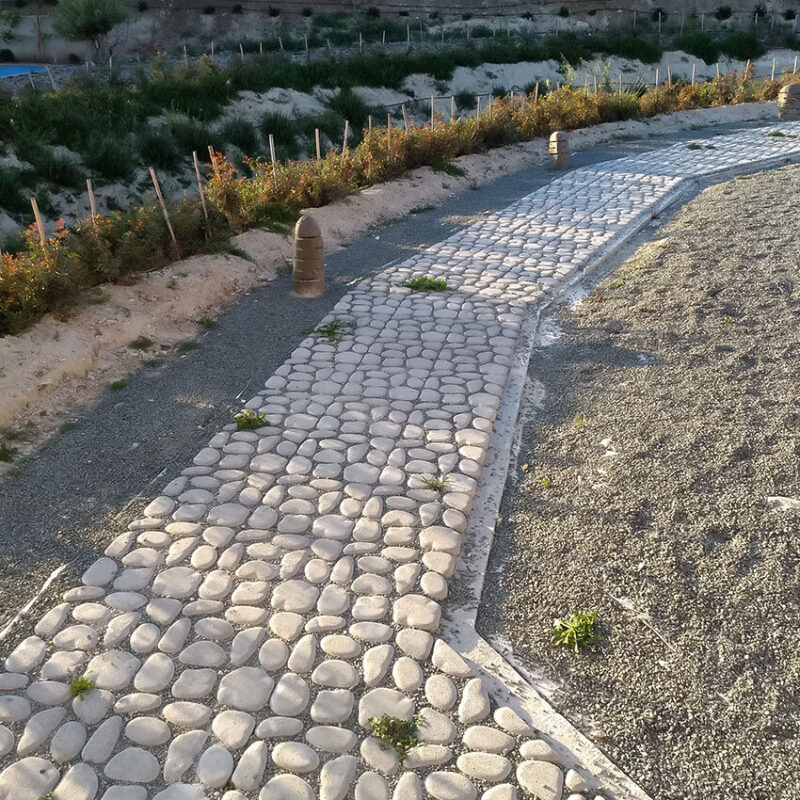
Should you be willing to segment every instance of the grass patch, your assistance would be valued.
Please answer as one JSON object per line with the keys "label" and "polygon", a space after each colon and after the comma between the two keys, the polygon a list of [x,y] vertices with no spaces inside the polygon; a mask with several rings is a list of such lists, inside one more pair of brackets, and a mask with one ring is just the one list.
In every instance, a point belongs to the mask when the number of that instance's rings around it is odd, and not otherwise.
{"label": "grass patch", "polygon": [[196,341],[190,339],[182,342],[178,345],[176,349],[177,353],[181,354],[185,354],[197,349],[198,345]]}
{"label": "grass patch", "polygon": [[411,750],[419,744],[418,733],[420,719],[417,715],[411,720],[404,720],[385,715],[380,717],[374,717],[369,720],[372,730],[372,735],[381,741],[383,749],[394,748],[402,761]]}
{"label": "grass patch", "polygon": [[446,174],[452,177],[466,177],[466,172],[460,166],[448,161],[437,161],[431,164],[433,171]]}
{"label": "grass patch", "polygon": [[205,316],[197,319],[196,322],[199,326],[207,330],[212,330],[216,328],[218,324],[216,320],[211,317]]}
{"label": "grass patch", "polygon": [[577,653],[581,651],[594,651],[602,639],[598,629],[597,616],[598,612],[595,610],[588,612],[577,610],[570,613],[567,617],[554,620],[552,631],[552,645],[566,647],[573,650]]}
{"label": "grass patch", "polygon": [[18,452],[18,449],[4,441],[0,441],[0,462],[11,463],[14,459]]}
{"label": "grass patch", "polygon": [[322,325],[310,332],[328,342],[341,342],[345,335],[351,332],[354,326],[352,322],[340,320],[334,320],[332,322]]}
{"label": "grass patch", "polygon": [[449,476],[445,476],[440,476],[423,477],[420,479],[423,487],[433,491],[442,492],[446,487],[450,481]]}
{"label": "grass patch", "polygon": [[401,284],[405,287],[411,289],[412,293],[429,292],[437,292],[444,291],[448,288],[445,279],[433,278],[426,276],[416,276]]}
{"label": "grass patch", "polygon": [[432,210],[436,207],[431,204],[426,204],[428,205],[415,206],[411,208],[409,212],[411,215],[415,215],[427,212]]}
{"label": "grass patch", "polygon": [[234,414],[234,420],[237,425],[239,430],[249,430],[261,427],[266,424],[266,415],[262,412],[256,412],[253,408],[249,408]]}
{"label": "grass patch", "polygon": [[146,350],[152,347],[154,343],[150,338],[143,335],[142,334],[128,344],[129,348],[139,350]]}
{"label": "grass patch", "polygon": [[70,695],[74,698],[83,699],[83,695],[93,689],[94,685],[93,681],[86,676],[76,676],[78,675],[72,677],[70,684]]}
{"label": "grass patch", "polygon": [[110,389],[113,391],[121,391],[129,385],[130,381],[130,377],[126,377],[113,381],[110,385]]}

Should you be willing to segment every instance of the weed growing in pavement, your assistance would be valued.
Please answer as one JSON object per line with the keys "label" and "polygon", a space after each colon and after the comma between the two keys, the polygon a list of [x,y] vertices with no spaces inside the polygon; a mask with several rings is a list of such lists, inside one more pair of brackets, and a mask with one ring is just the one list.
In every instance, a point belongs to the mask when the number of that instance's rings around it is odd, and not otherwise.
{"label": "weed growing in pavement", "polygon": [[698,150],[702,149],[702,146],[696,143],[690,143],[687,147],[688,149],[693,150]]}
{"label": "weed growing in pavement", "polygon": [[409,213],[412,215],[416,215],[422,213],[432,210],[436,207],[431,204],[426,204],[428,205],[415,206],[411,208]]}
{"label": "weed growing in pavement", "polygon": [[448,288],[445,279],[440,279],[423,276],[416,276],[406,281],[402,286],[411,289],[412,293],[427,292],[432,291],[436,292],[440,291],[444,291]]}
{"label": "weed growing in pavement", "polygon": [[553,483],[551,479],[547,476],[543,476],[539,481],[540,487],[546,490],[552,487]]}
{"label": "weed growing in pavement", "polygon": [[205,316],[197,319],[196,321],[199,326],[207,330],[214,330],[217,326],[217,321],[211,317]]}
{"label": "weed growing in pavement", "polygon": [[451,480],[449,476],[442,475],[437,477],[433,476],[429,477],[422,477],[421,480],[422,486],[427,489],[439,492],[443,491]]}
{"label": "weed growing in pavement", "polygon": [[266,425],[266,416],[264,412],[257,412],[251,408],[247,408],[234,415],[234,420],[237,425],[239,430],[252,430]]}
{"label": "weed growing in pavement", "polygon": [[154,368],[162,365],[163,362],[162,359],[156,357],[154,358],[149,358],[142,361],[143,366],[150,368]]}
{"label": "weed growing in pavement", "polygon": [[0,461],[7,463],[11,463],[19,450],[4,441],[0,441]]}
{"label": "weed growing in pavement", "polygon": [[193,340],[189,339],[182,342],[178,345],[176,349],[179,354],[185,354],[197,348],[198,344]]}
{"label": "weed growing in pavement", "polygon": [[151,339],[143,335],[142,334],[128,344],[129,348],[139,350],[146,350],[152,347],[154,343]]}
{"label": "weed growing in pavement", "polygon": [[354,323],[342,320],[335,320],[331,322],[316,328],[311,333],[318,336],[326,341],[333,342],[341,342],[345,335],[352,331]]}
{"label": "weed growing in pavement", "polygon": [[552,645],[567,647],[578,653],[582,650],[594,651],[602,639],[598,629],[597,616],[597,610],[587,612],[576,610],[564,618],[555,618],[552,629]]}
{"label": "weed growing in pavement", "polygon": [[70,683],[70,695],[79,699],[83,699],[83,695],[94,688],[94,684],[92,680],[84,675],[80,676],[72,676]]}
{"label": "weed growing in pavement", "polygon": [[581,413],[576,413],[573,418],[572,424],[577,430],[584,431],[586,427],[586,423],[587,419],[585,414]]}
{"label": "weed growing in pavement", "polygon": [[113,381],[110,385],[110,389],[113,391],[119,391],[127,387],[130,381],[130,377],[126,377]]}
{"label": "weed growing in pavement", "polygon": [[402,761],[411,750],[419,744],[417,732],[421,721],[420,717],[416,716],[410,721],[385,715],[380,717],[374,717],[369,720],[372,730],[372,734],[381,741],[384,750],[390,746],[395,749]]}

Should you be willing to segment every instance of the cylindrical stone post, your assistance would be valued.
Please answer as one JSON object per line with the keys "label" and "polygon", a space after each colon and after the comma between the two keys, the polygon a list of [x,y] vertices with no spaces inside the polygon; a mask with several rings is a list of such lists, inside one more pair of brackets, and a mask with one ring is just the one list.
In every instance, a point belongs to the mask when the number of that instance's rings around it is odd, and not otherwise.
{"label": "cylindrical stone post", "polygon": [[800,83],[792,83],[781,88],[778,97],[778,116],[780,120],[796,120],[800,119]]}
{"label": "cylindrical stone post", "polygon": [[293,252],[293,290],[295,295],[302,297],[317,297],[325,290],[325,283],[322,234],[318,224],[310,215],[305,214],[298,221],[296,225]]}
{"label": "cylindrical stone post", "polygon": [[569,141],[567,133],[561,131],[557,131],[551,134],[549,141],[550,167],[555,170],[564,169],[570,167],[570,158]]}

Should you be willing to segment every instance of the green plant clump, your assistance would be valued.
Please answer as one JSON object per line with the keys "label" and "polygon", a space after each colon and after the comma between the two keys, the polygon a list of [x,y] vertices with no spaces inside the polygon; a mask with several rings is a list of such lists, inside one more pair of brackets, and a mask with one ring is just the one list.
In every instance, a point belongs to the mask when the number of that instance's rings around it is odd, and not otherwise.
{"label": "green plant clump", "polygon": [[555,619],[552,630],[552,643],[556,646],[568,647],[577,653],[583,650],[594,651],[602,639],[598,629],[597,610],[587,612],[576,610],[564,618]]}
{"label": "green plant clump", "polygon": [[423,276],[415,276],[404,283],[403,286],[411,289],[412,293],[416,293],[432,291],[435,292],[444,291],[448,288],[445,279],[440,279]]}
{"label": "green plant clump", "polygon": [[72,676],[70,683],[70,694],[73,698],[76,697],[82,700],[84,694],[90,691],[94,688],[94,684],[92,680],[84,675],[80,676]]}
{"label": "green plant clump", "polygon": [[449,476],[441,476],[421,477],[421,483],[425,489],[441,492],[446,488],[450,480]]}
{"label": "green plant clump", "polygon": [[396,750],[401,760],[405,758],[411,750],[419,744],[417,733],[420,722],[420,717],[416,716],[410,721],[384,715],[385,716],[369,718],[373,736],[380,740],[384,749],[391,746]]}
{"label": "green plant clump", "polygon": [[313,331],[314,334],[327,341],[332,342],[338,342],[342,340],[345,335],[351,331],[353,327],[353,323],[340,320],[335,320],[331,322],[320,326]]}
{"label": "green plant clump", "polygon": [[257,412],[251,408],[247,408],[234,415],[234,420],[237,425],[239,430],[249,430],[261,427],[266,424],[266,416],[264,412]]}

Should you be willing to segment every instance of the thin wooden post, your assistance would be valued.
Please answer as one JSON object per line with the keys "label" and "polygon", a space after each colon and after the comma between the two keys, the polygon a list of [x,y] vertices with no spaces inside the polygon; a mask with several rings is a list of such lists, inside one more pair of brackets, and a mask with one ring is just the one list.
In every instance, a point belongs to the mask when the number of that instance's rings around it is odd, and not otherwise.
{"label": "thin wooden post", "polygon": [[655,87],[658,88],[660,83],[659,76],[659,69],[660,68],[656,67],[655,74]]}
{"label": "thin wooden post", "polygon": [[594,75],[594,94],[596,95],[598,92],[598,80],[597,75]]}
{"label": "thin wooden post", "polygon": [[660,42],[662,30],[662,13],[659,9],[658,14],[658,36]]}
{"label": "thin wooden post", "polygon": [[31,197],[31,204],[35,218],[35,222],[39,235],[41,245],[44,246],[46,242],[45,233],[42,220],[37,201],[35,197]]}
{"label": "thin wooden post", "polygon": [[719,79],[720,77],[720,65],[719,60],[716,64],[716,78]]}
{"label": "thin wooden post", "polygon": [[183,59],[185,64],[188,68],[188,57],[187,48],[185,44],[183,46]]}
{"label": "thin wooden post", "polygon": [[476,133],[479,129],[480,125],[480,115],[481,111],[480,94],[476,98]]}
{"label": "thin wooden post", "polygon": [[343,149],[342,147],[343,156],[347,154],[348,147],[349,127],[349,121],[345,120],[344,132],[343,139]]}
{"label": "thin wooden post", "polygon": [[318,162],[321,161],[321,153],[320,136],[320,132],[319,128],[315,128],[316,157]]}
{"label": "thin wooden post", "polygon": [[680,34],[681,38],[683,36],[685,20],[685,14],[684,12],[681,16],[680,30]]}
{"label": "thin wooden post", "polygon": [[303,35],[304,41],[304,45],[306,61],[308,62],[310,57],[309,52],[309,48],[307,35],[305,34]]}
{"label": "thin wooden post", "polygon": [[86,183],[88,195],[92,225],[92,226],[95,231],[97,226],[96,221],[96,210],[95,197],[93,191],[93,187],[91,179],[87,179]]}
{"label": "thin wooden post", "polygon": [[382,33],[382,44],[385,49],[386,39],[386,32],[385,29]]}
{"label": "thin wooden post", "polygon": [[373,120],[372,115],[368,115],[368,133],[371,134],[372,132],[373,124]]}
{"label": "thin wooden post", "polygon": [[431,96],[430,103],[430,111],[431,129],[433,130],[435,126],[434,105],[434,96]]}
{"label": "thin wooden post", "polygon": [[537,81],[535,85],[534,94],[534,103],[538,103],[539,91],[539,82]]}
{"label": "thin wooden post", "polygon": [[798,61],[798,57],[796,54],[794,61],[793,70],[793,74],[797,74]]}
{"label": "thin wooden post", "polygon": [[695,86],[696,80],[696,63],[692,63],[692,68],[691,85],[694,89]]}
{"label": "thin wooden post", "polygon": [[192,155],[198,190],[198,192],[202,208],[206,224],[208,226],[209,219],[204,190],[203,188],[198,159],[196,151],[193,151]]}
{"label": "thin wooden post", "polygon": [[408,119],[406,111],[405,104],[401,104],[401,108],[404,122],[404,128],[407,133],[408,130]]}
{"label": "thin wooden post", "polygon": [[387,149],[390,155],[391,154],[392,134],[391,114],[387,112]]}
{"label": "thin wooden post", "polygon": [[411,48],[410,47],[410,25],[407,24],[407,49]]}
{"label": "thin wooden post", "polygon": [[[259,55],[263,55],[263,41],[259,41]],[[281,49],[283,49],[282,42],[281,44]]]}
{"label": "thin wooden post", "polygon": [[241,42],[239,44],[240,55],[242,63],[244,62],[244,55],[243,46]]}
{"label": "thin wooden post", "polygon": [[671,67],[671,65],[667,65],[667,83],[668,89],[672,89]]}
{"label": "thin wooden post", "polygon": [[269,133],[269,142],[271,165],[272,163],[273,178],[277,181],[277,168],[275,150],[274,139],[273,134]]}
{"label": "thin wooden post", "polygon": [[622,94],[623,90],[622,77],[622,73],[619,73],[618,79],[618,83],[619,87],[618,90],[618,94]]}
{"label": "thin wooden post", "polygon": [[776,63],[776,58],[773,58],[771,76],[771,81],[775,81]]}
{"label": "thin wooden post", "polygon": [[181,254],[173,228],[170,221],[167,209],[159,183],[154,169],[150,166],[149,171],[161,208],[168,230],[171,239],[177,255],[180,260]]}
{"label": "thin wooden post", "polygon": [[450,108],[450,118],[451,124],[454,120],[455,116],[455,97],[451,95]]}
{"label": "thin wooden post", "polygon": [[211,42],[211,57],[212,61],[214,59],[215,47],[215,42],[213,39]]}
{"label": "thin wooden post", "polygon": [[208,149],[211,165],[216,177],[219,178],[220,173],[216,162],[216,158],[214,150],[212,146],[208,144]]}

